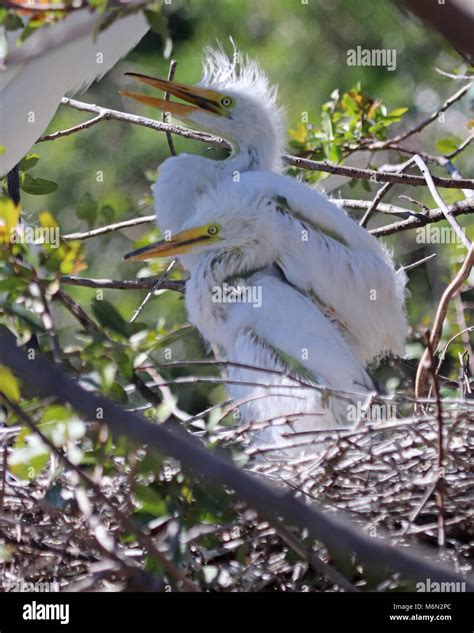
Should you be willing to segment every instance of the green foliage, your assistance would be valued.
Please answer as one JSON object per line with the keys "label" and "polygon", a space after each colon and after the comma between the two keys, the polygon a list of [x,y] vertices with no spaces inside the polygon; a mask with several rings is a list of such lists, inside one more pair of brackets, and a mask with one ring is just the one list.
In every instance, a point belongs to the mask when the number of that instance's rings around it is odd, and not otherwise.
{"label": "green foliage", "polygon": [[359,83],[354,88],[341,95],[339,89],[335,89],[331,94],[331,99],[322,105],[318,125],[310,122],[300,122],[295,129],[290,130],[291,139],[290,144],[300,155],[316,160],[327,160],[335,163],[339,163],[357,148],[376,141],[386,140],[387,136],[387,130],[392,125],[399,122],[409,108],[400,107],[388,112],[380,99],[373,98],[363,93]]}
{"label": "green foliage", "polygon": [[[195,3],[162,10],[162,2],[148,3],[146,14],[152,30],[125,63],[81,97],[86,101],[120,109],[128,108],[116,93],[126,67],[164,78],[173,44],[179,81],[195,83],[200,75],[199,50],[233,33],[240,48],[257,58],[280,85],[280,99],[287,107],[291,128],[289,135],[293,154],[342,164],[361,146],[384,140],[423,116],[415,95],[418,86],[429,87],[441,103],[453,86],[426,72],[426,52],[430,51],[430,66],[451,67],[453,58],[418,25],[410,22],[401,32],[392,4],[338,0],[330,3],[255,3],[249,0],[222,3],[200,0],[199,12]],[[95,290],[71,287],[61,281],[63,275],[79,274],[87,268],[90,277],[120,279],[161,274],[164,264],[158,262],[138,268],[133,264],[122,264],[123,253],[158,239],[158,231],[149,226],[101,235],[83,242],[60,239],[57,245],[40,239],[35,244],[10,241],[11,231],[19,231],[19,210],[7,198],[0,198],[0,325],[6,326],[27,349],[37,349],[53,359],[51,320],[58,338],[63,369],[88,389],[161,424],[183,411],[190,416],[184,424],[210,451],[222,451],[242,467],[248,458],[239,447],[219,435],[237,423],[222,404],[226,397],[223,386],[200,384],[199,377],[219,375],[213,367],[172,367],[166,362],[205,358],[206,350],[186,318],[182,297],[167,291],[154,294],[135,323],[129,321],[148,291]],[[247,512],[225,488],[213,489],[182,470],[181,465],[109,435],[99,418],[82,420],[67,408],[41,399],[0,365],[0,393],[21,405],[52,443],[90,476],[104,475],[120,489],[108,491],[114,501],[116,493],[129,516],[167,545],[167,555],[177,563],[190,563],[190,544],[199,563],[195,578],[205,589],[220,590],[235,586],[231,572],[244,579],[249,567],[263,565],[277,547],[282,560],[295,562],[295,555],[254,527],[238,532]],[[111,122],[39,146],[20,162],[23,214],[28,225],[44,229],[58,229],[60,235],[151,213],[150,185],[155,179],[155,169],[169,154],[164,137],[143,128]],[[410,273],[409,317],[412,328],[407,357],[396,371],[387,364],[376,375],[389,390],[393,385],[411,395],[414,369],[424,349],[417,335],[430,326],[440,288],[423,267]],[[349,68],[345,62],[348,35],[339,28],[348,15],[362,46],[373,47],[396,39],[411,65],[404,69],[404,78],[380,68]],[[22,426],[12,446],[8,469],[33,485],[46,479],[51,451],[9,410],[5,416],[7,424]],[[457,245],[419,246],[408,232],[392,242],[400,264],[437,250],[443,285],[460,265]],[[374,589],[382,578],[373,570],[363,569],[350,553],[330,552],[330,559],[349,580],[359,577]],[[462,140],[445,129],[425,130],[421,147],[445,155],[455,150]],[[456,396],[462,340],[458,338],[448,347],[443,372],[451,381],[442,387],[442,396]],[[43,500],[66,513],[68,484],[61,471],[52,475]],[[46,23],[42,17],[27,21],[0,8],[0,22],[13,30],[23,29],[23,40]],[[68,128],[84,118],[69,108],[60,108],[50,127],[51,131]],[[298,590],[307,582],[311,590],[322,590],[326,583],[309,569],[290,585]],[[119,15],[107,0],[91,0],[104,17],[99,28],[105,28]],[[177,150],[217,157],[219,153],[208,154],[205,146],[176,138]],[[454,308],[443,332],[442,346],[460,330]],[[364,185],[353,181],[341,187],[341,196],[364,197]],[[135,546],[135,536],[114,526],[113,535],[121,545]],[[60,302],[59,288],[83,311],[81,320]],[[280,352],[280,361],[301,378],[307,378],[298,364]],[[413,195],[413,191],[395,187],[385,200],[400,205],[399,194]],[[149,555],[143,563],[146,570],[163,575],[163,568]],[[414,194],[423,204],[432,204],[429,194],[420,188]],[[313,182],[321,178],[320,172],[306,171],[303,177]],[[459,192],[444,190],[443,197],[449,202],[460,196]],[[147,384],[156,396],[150,403],[142,386]],[[462,155],[456,164],[464,172],[468,160]],[[176,269],[169,278],[183,279],[186,272]],[[176,379],[194,376],[192,384],[178,384]],[[102,520],[106,510],[98,503],[97,514]],[[101,169],[105,178],[99,183],[94,176]],[[395,153],[389,157],[399,163],[404,156]],[[1,546],[0,559],[11,554]],[[360,18],[365,8],[371,20]],[[48,195],[48,212],[41,195]],[[368,163],[378,160],[366,153]]]}

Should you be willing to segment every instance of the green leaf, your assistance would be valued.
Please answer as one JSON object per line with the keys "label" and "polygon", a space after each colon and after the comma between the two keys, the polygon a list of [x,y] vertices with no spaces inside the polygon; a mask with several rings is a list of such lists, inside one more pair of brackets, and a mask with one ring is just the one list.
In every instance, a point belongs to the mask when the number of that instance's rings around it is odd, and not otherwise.
{"label": "green leaf", "polygon": [[0,364],[0,392],[4,394],[8,398],[14,402],[18,402],[21,397],[18,381],[9,368]]}
{"label": "green leaf", "polygon": [[128,397],[127,393],[122,386],[115,382],[109,390],[108,395],[112,400],[120,404],[128,404]]}
{"label": "green leaf", "polygon": [[436,142],[436,149],[444,155],[454,152],[461,143],[462,142],[454,137],[445,137],[447,138],[438,139]]}
{"label": "green leaf", "polygon": [[100,300],[94,299],[91,304],[91,307],[94,315],[100,324],[126,337],[130,336],[130,330],[129,325],[112,304],[106,300]]}
{"label": "green leaf", "polygon": [[399,107],[388,113],[387,117],[400,117],[408,111],[410,109],[407,107]]}
{"label": "green leaf", "polygon": [[17,30],[23,28],[23,23],[20,17],[13,13],[8,13],[5,17],[3,24],[6,30],[11,31]]}
{"label": "green leaf", "polygon": [[15,315],[27,325],[31,330],[35,332],[40,333],[45,331],[44,326],[36,315],[25,308],[21,305],[17,304],[8,304],[10,305],[0,303],[0,306],[6,311]]}
{"label": "green leaf", "polygon": [[82,197],[79,201],[76,210],[76,216],[80,219],[86,220],[90,225],[93,225],[97,217],[98,208],[98,204],[96,200],[87,191]]}
{"label": "green leaf", "polygon": [[35,479],[42,471],[48,462],[50,452],[47,446],[44,445],[39,436],[31,432],[30,428],[23,428],[16,439],[11,453],[9,459],[9,467],[13,474],[24,480]]}
{"label": "green leaf", "polygon": [[114,208],[110,205],[105,205],[100,209],[100,214],[104,217],[107,222],[111,222],[114,218],[115,216],[115,212]]}
{"label": "green leaf", "polygon": [[155,516],[161,516],[167,513],[167,505],[160,495],[151,488],[141,484],[136,484],[134,491],[134,495],[142,511],[148,512]]}
{"label": "green leaf", "polygon": [[20,171],[27,171],[32,168],[38,163],[39,159],[39,155],[37,154],[28,154],[20,161],[19,166]]}
{"label": "green leaf", "polygon": [[27,173],[26,173],[21,181],[21,189],[25,192],[31,195],[46,195],[54,192],[58,189],[58,185],[55,182],[40,178],[34,177]]}
{"label": "green leaf", "polygon": [[166,28],[166,24],[164,19],[160,11],[145,10],[144,13],[151,30],[159,35],[163,36],[165,32]]}

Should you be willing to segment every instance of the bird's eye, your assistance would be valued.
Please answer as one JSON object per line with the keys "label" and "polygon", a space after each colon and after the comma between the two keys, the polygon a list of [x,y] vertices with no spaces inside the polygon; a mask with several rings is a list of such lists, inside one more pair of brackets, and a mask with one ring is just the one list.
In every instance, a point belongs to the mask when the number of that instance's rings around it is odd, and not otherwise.
{"label": "bird's eye", "polygon": [[221,103],[224,107],[228,107],[232,105],[232,99],[229,97],[224,97],[221,101]]}
{"label": "bird's eye", "polygon": [[218,231],[219,231],[218,227],[214,225],[210,225],[208,228],[208,234],[212,236],[217,235]]}

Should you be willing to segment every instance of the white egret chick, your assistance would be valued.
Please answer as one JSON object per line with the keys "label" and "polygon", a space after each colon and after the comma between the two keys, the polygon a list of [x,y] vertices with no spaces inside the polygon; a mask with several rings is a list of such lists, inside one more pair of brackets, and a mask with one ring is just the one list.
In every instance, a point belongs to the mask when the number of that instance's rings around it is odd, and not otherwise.
{"label": "white egret chick", "polygon": [[163,100],[149,95],[127,92],[121,93],[140,102],[168,111],[187,124],[226,139],[233,148],[228,159],[218,160],[185,154],[167,159],[160,167],[154,193],[157,221],[163,235],[177,232],[185,226],[201,196],[217,187],[221,198],[218,204],[212,208],[237,214],[246,214],[245,206],[224,204],[237,189],[240,193],[234,200],[259,200],[261,205],[251,204],[255,214],[263,213],[268,204],[276,205],[288,219],[282,231],[291,232],[279,255],[279,264],[287,281],[301,290],[318,306],[324,305],[324,314],[335,324],[363,365],[371,363],[388,354],[403,354],[407,326],[404,309],[404,275],[396,276],[391,258],[382,245],[334,204],[305,184],[280,173],[280,155],[284,145],[282,113],[276,102],[276,90],[256,63],[244,60],[237,51],[230,61],[221,50],[207,50],[204,60],[204,77],[196,87],[134,74],[135,79],[165,91],[183,100],[186,104]]}
{"label": "white egret chick", "polygon": [[322,309],[286,280],[279,263],[280,253],[284,251],[289,231],[296,230],[294,220],[283,215],[275,201],[263,201],[234,188],[226,200],[222,200],[222,191],[218,187],[198,201],[195,211],[182,230],[171,238],[130,253],[125,259],[140,260],[178,255],[191,274],[186,286],[186,303],[189,319],[209,343],[218,346],[222,357],[231,363],[228,369],[229,393],[235,400],[250,399],[241,409],[242,421],[257,424],[266,421],[280,422],[279,426],[269,425],[268,431],[258,433],[259,441],[275,441],[279,444],[291,444],[291,438],[283,437],[284,433],[349,426],[354,422],[354,410],[360,410],[368,395],[374,391],[372,380],[337,328],[324,315]]}

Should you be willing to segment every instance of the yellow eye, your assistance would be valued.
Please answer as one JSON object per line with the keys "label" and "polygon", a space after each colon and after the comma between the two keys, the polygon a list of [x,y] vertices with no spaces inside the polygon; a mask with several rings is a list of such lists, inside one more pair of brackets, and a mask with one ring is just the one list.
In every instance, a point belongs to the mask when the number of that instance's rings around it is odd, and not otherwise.
{"label": "yellow eye", "polygon": [[214,236],[218,234],[219,230],[219,227],[215,225],[211,225],[208,227],[208,231],[207,231],[210,236]]}
{"label": "yellow eye", "polygon": [[232,105],[233,101],[230,97],[224,97],[221,101],[221,105],[223,105],[225,107],[229,107]]}

